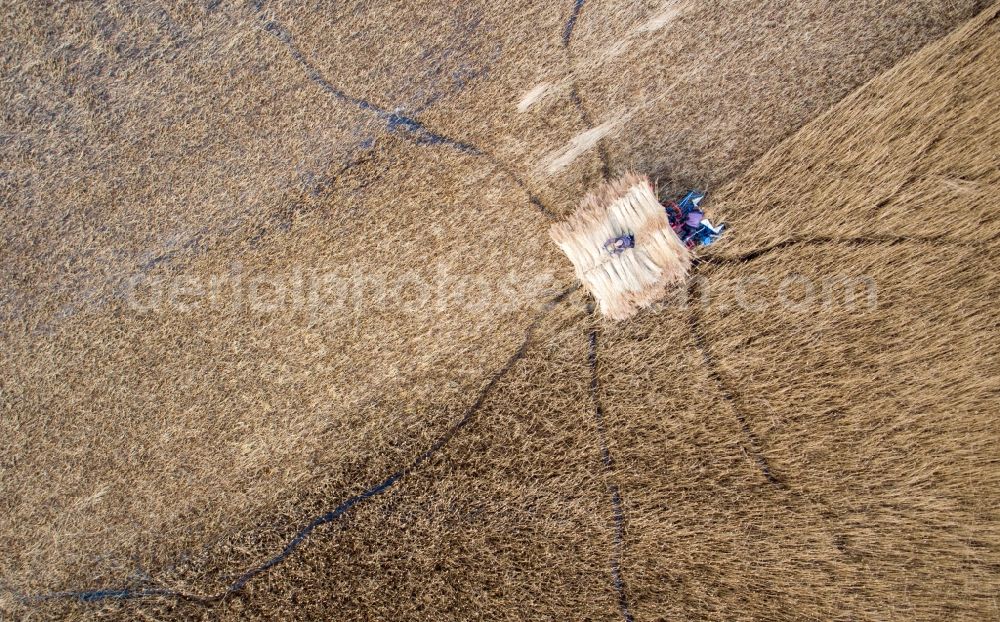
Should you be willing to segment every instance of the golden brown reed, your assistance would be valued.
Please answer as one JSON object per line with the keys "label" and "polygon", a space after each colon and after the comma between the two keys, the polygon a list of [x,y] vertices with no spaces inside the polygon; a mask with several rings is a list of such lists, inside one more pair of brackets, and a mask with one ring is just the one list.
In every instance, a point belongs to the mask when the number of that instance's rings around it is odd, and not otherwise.
{"label": "golden brown reed", "polygon": [[[997,26],[995,8],[872,82],[773,151],[721,192],[713,209],[728,219],[732,233],[697,270],[694,293],[714,296],[706,308],[666,306],[616,326],[587,316],[581,292],[548,314],[520,359],[500,376],[541,304],[573,279],[545,232],[549,222],[510,174],[517,174],[553,213],[567,213],[602,171],[597,148],[553,176],[538,174],[538,162],[588,128],[565,91],[518,113],[517,102],[566,59],[560,39],[569,7],[517,2],[445,8],[340,7],[325,13],[286,4],[158,7],[143,4],[4,7],[4,128],[0,265],[4,276],[0,395],[0,612],[17,618],[622,619],[611,563],[616,560],[634,619],[992,619],[998,617],[997,346]],[[902,3],[688,3],[663,29],[648,31],[664,8],[601,2],[585,6],[570,45],[580,97],[595,126],[629,113],[601,143],[613,170],[650,170],[675,187],[724,182],[854,88],[967,18],[979,4],[916,0]],[[409,463],[477,404],[469,423],[419,468],[336,523],[319,528],[290,559],[213,607],[176,599],[20,602],[17,597],[65,589],[150,586],[211,595],[277,552],[308,521]],[[253,308],[181,289],[175,304],[141,312],[127,302],[132,279],[294,279],[297,270],[368,277],[346,308],[327,300]],[[773,299],[784,278],[804,275],[813,280],[870,275],[879,293],[876,307],[747,309],[741,302]],[[409,132],[336,95],[336,89],[391,110],[403,99],[439,134],[476,145],[492,159],[440,144],[414,144]],[[420,89],[466,62],[489,71],[430,104]],[[598,66],[609,44],[643,28],[645,38]],[[619,544],[609,484],[620,488],[624,533]],[[443,283],[444,302],[425,301],[420,283]],[[759,275],[749,292],[723,287]],[[470,46],[447,56],[461,32]],[[604,439],[594,419],[598,402],[604,414]]]}

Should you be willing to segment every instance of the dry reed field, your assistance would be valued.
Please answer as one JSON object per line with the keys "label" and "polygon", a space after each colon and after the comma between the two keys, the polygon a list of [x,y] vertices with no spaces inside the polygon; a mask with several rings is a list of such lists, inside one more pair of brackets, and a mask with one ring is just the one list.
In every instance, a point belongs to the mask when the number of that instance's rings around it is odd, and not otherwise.
{"label": "dry reed field", "polygon": [[[690,0],[430,3],[134,2],[7,5],[0,9],[0,198],[0,552],[0,619],[645,620],[1000,620],[1000,45],[1000,6],[973,0],[694,2]],[[631,171],[651,175],[663,201],[693,187],[708,191],[707,212],[728,229],[714,245],[697,248],[687,278],[661,301],[620,322],[603,316],[548,233],[597,183]]]}

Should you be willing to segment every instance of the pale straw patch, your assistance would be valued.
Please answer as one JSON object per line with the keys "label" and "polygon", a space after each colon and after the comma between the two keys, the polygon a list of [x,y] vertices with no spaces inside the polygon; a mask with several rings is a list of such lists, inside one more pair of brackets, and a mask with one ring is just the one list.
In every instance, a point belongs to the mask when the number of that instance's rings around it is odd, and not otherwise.
{"label": "pale straw patch", "polygon": [[[664,208],[658,201],[648,177],[630,173],[615,181],[605,183],[584,197],[575,213],[566,220],[551,226],[550,235],[574,265],[577,277],[596,299],[603,314],[615,320],[627,319],[663,296],[668,287],[684,282],[691,262],[690,252],[671,228]],[[609,251],[608,242],[631,234],[634,247]]]}

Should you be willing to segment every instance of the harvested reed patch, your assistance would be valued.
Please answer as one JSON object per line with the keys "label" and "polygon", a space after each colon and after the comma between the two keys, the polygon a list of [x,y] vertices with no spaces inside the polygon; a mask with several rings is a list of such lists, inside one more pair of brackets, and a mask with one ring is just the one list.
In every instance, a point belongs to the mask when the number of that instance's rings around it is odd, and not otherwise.
{"label": "harvested reed patch", "polygon": [[622,320],[632,316],[641,308],[648,306],[663,295],[667,287],[682,283],[691,264],[690,253],[671,227],[664,207],[658,202],[649,178],[629,173],[619,179],[604,184],[584,197],[577,211],[565,221],[551,226],[550,235],[574,265],[577,277],[596,298],[602,313],[613,319]]}

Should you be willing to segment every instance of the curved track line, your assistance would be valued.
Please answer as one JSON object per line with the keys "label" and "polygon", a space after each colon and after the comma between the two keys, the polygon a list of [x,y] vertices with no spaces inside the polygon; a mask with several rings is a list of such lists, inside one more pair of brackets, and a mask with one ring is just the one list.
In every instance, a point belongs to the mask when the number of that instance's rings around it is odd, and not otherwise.
{"label": "curved track line", "polygon": [[[569,71],[569,97],[585,126],[592,132],[595,128],[593,120],[582,101],[576,80],[576,64],[570,45],[573,31],[586,0],[574,0],[573,8],[564,28],[563,39],[563,46]],[[610,157],[604,144],[599,137],[596,144],[601,166],[602,179],[607,180],[610,176]]]}
{"label": "curved track line", "polygon": [[[786,487],[773,471],[761,447],[760,441],[748,422],[746,417],[739,407],[736,396],[722,376],[707,344],[707,340],[701,329],[696,305],[691,305],[691,309],[688,315],[688,325],[695,347],[699,350],[703,362],[712,380],[715,384],[723,400],[728,404],[740,426],[748,445],[743,447],[744,452],[758,467],[769,484],[779,488]],[[692,299],[697,293],[698,281],[690,280],[688,284],[688,300]]]}
{"label": "curved track line", "polygon": [[318,527],[336,521],[356,506],[385,492],[406,476],[416,470],[442,448],[472,420],[496,385],[524,356],[539,325],[557,305],[580,287],[577,283],[568,287],[547,302],[539,313],[530,322],[520,345],[499,370],[494,373],[479,392],[476,399],[465,411],[460,419],[443,433],[431,446],[416,456],[413,460],[378,483],[355,495],[348,498],[331,510],[315,518],[297,532],[278,553],[262,563],[246,571],[221,592],[209,595],[191,594],[167,588],[135,589],[131,587],[88,590],[70,590],[17,598],[23,603],[38,602],[61,599],[74,599],[84,602],[97,602],[107,600],[129,600],[158,597],[173,598],[208,605],[239,593],[253,580],[287,560]]}
{"label": "curved track line", "polygon": [[577,21],[584,4],[585,4],[585,0],[574,0],[574,4],[571,11],[570,15],[565,23],[562,38],[564,47],[568,46],[572,36]]}
{"label": "curved track line", "polygon": [[407,134],[418,144],[441,145],[475,157],[482,157],[507,176],[526,194],[530,203],[548,219],[554,220],[556,216],[530,189],[525,181],[497,158],[474,144],[446,136],[429,128],[417,119],[388,110],[369,101],[349,94],[328,81],[296,45],[290,32],[278,21],[263,14],[262,3],[254,8],[264,30],[276,38],[286,47],[293,58],[304,69],[309,80],[318,85],[324,92],[338,100],[373,114],[386,123],[386,130],[390,132],[401,131]]}
{"label": "curved track line", "polygon": [[944,236],[924,236],[882,235],[876,235],[849,237],[821,236],[788,238],[770,245],[735,255],[707,255],[696,259],[695,264],[710,266],[731,263],[743,263],[755,260],[772,252],[795,246],[804,245],[810,246],[817,245],[839,244],[861,246],[868,244],[883,244],[894,245],[912,242],[929,244],[937,246],[952,246],[978,248],[996,240],[997,236],[976,240],[957,239]]}

